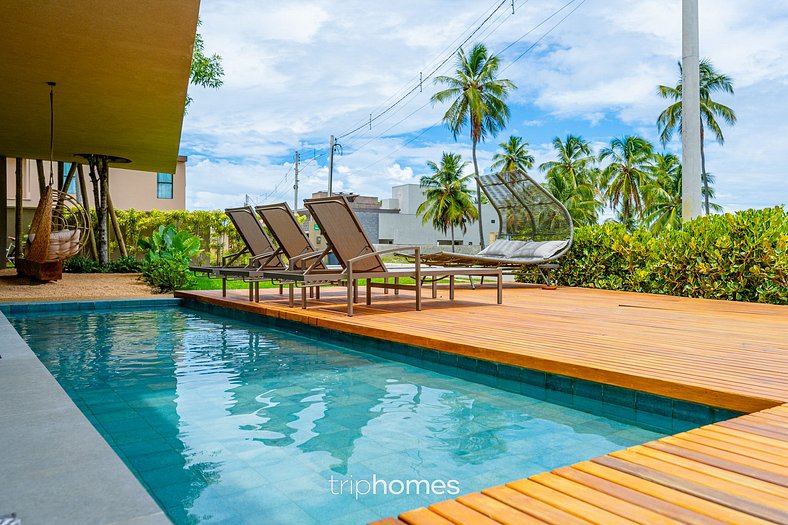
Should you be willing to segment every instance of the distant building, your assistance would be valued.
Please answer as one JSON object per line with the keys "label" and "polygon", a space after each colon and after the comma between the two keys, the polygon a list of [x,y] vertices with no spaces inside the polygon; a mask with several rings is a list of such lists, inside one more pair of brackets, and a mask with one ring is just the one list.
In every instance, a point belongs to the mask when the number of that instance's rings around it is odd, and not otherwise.
{"label": "distant building", "polygon": [[[157,210],[186,210],[186,156],[179,156],[174,173],[158,173],[111,167],[109,173],[110,193],[115,209],[133,209],[144,211]],[[40,198],[36,160],[24,159],[22,163],[23,211],[25,228],[30,221]],[[16,160],[9,157],[6,161],[7,192],[6,197],[9,230],[5,235],[13,235],[14,223]],[[93,209],[94,205],[88,166],[84,166],[85,179],[87,188],[87,199]],[[76,176],[68,189],[81,202],[83,198]],[[44,161],[47,184],[49,180],[49,161]],[[71,165],[66,163],[63,169],[67,175]],[[57,164],[53,169],[57,180]]]}
{"label": "distant building", "polygon": [[[416,214],[419,205],[425,201],[424,190],[417,184],[406,184],[392,187],[391,198],[380,200],[376,197],[345,194],[351,201],[352,206],[370,240],[376,244],[436,246],[451,246],[451,231],[444,233],[433,228],[429,223],[423,224],[421,215]],[[484,224],[485,242],[489,243],[491,238],[497,235],[499,230],[497,210],[489,204],[483,204],[482,209],[482,219]],[[455,244],[460,245],[479,245],[478,224],[474,222],[468,224],[464,235],[460,229],[455,229]],[[301,209],[299,213],[307,215],[307,220],[304,224],[312,243],[319,249],[325,248],[326,243],[319,229],[306,210]],[[327,197],[327,192],[317,192],[312,197]]]}

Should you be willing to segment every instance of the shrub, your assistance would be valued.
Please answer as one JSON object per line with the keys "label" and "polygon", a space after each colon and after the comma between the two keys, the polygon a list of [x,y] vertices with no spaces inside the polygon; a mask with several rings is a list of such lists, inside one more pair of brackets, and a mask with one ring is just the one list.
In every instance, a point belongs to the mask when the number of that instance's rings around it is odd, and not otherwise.
{"label": "shrub", "polygon": [[63,270],[68,273],[100,273],[104,271],[100,264],[95,260],[77,255],[65,260],[63,264]]}
{"label": "shrub", "polygon": [[111,260],[107,267],[107,271],[113,273],[137,273],[141,271],[142,267],[142,263],[132,256],[125,256],[112,261]]}
{"label": "shrub", "polygon": [[[681,231],[668,231],[656,237],[643,228],[628,233],[621,224],[612,223],[576,228],[573,246],[552,275],[561,285],[667,294],[691,297],[788,304],[788,213],[780,207],[698,218],[686,224]],[[523,282],[534,282],[536,277],[530,270],[518,273],[517,280]]]}
{"label": "shrub", "polygon": [[200,242],[198,238],[186,231],[178,231],[173,225],[163,226],[154,231],[149,240],[139,239],[138,244],[142,249],[147,250],[142,266],[142,278],[155,289],[162,293],[186,287],[192,284],[195,278],[188,268],[191,259],[200,253]]}

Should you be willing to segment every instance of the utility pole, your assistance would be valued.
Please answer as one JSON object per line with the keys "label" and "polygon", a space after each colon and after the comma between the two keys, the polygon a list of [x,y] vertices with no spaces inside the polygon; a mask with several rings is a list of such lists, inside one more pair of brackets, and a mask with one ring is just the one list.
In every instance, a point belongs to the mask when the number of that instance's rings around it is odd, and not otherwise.
{"label": "utility pole", "polygon": [[700,147],[700,103],[699,80],[699,39],[698,0],[682,0],[682,164],[682,218],[684,222],[691,220],[701,215],[701,187],[702,181]]}
{"label": "utility pole", "polygon": [[294,176],[295,180],[293,188],[294,190],[294,205],[293,210],[295,213],[298,209],[298,203],[299,175],[299,151],[295,151],[295,157]]}
{"label": "utility pole", "polygon": [[333,192],[332,190],[333,186],[333,164],[334,152],[335,140],[334,135],[330,135],[329,146],[329,155],[328,178],[328,196],[331,196]]}

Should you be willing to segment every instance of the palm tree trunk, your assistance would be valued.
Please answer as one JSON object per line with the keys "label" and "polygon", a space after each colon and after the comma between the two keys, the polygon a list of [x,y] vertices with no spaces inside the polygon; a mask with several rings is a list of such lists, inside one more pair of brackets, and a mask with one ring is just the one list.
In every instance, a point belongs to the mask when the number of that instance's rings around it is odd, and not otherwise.
{"label": "palm tree trunk", "polygon": [[476,190],[477,194],[477,205],[479,229],[480,249],[484,249],[485,245],[484,238],[484,232],[482,216],[482,210],[481,187],[476,151],[477,141],[472,139],[472,155],[475,177],[477,186]]}
{"label": "palm tree trunk", "polygon": [[701,173],[704,191],[704,198],[705,214],[708,215],[710,214],[709,188],[708,182],[708,178],[706,174],[705,158],[704,143],[704,127],[701,121],[700,132],[701,136],[700,139],[701,169]]}
{"label": "palm tree trunk", "polygon": [[455,250],[455,231],[454,224],[452,224],[451,227],[451,239],[452,243],[451,250],[454,254]]}

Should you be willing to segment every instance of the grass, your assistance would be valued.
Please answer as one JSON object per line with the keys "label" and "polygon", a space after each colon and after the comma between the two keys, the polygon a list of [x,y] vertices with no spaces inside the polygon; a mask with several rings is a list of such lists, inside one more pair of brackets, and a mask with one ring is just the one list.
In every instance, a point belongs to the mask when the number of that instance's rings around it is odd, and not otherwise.
{"label": "grass", "polygon": [[[187,289],[194,290],[214,290],[221,289],[222,285],[222,279],[211,278],[204,276],[196,276],[196,283]],[[227,289],[248,289],[248,282],[237,280],[227,280]],[[269,282],[271,281],[260,281],[260,288],[275,288],[279,285]]]}

